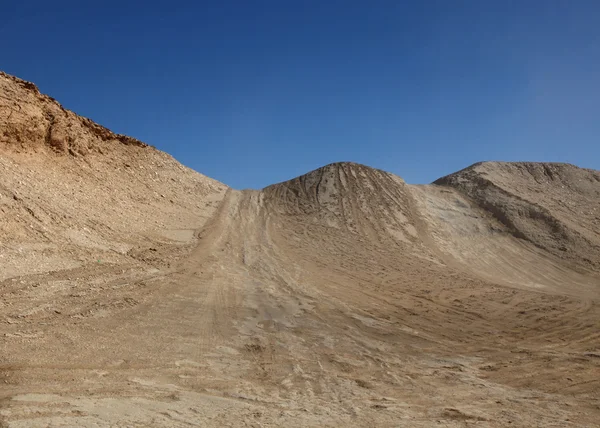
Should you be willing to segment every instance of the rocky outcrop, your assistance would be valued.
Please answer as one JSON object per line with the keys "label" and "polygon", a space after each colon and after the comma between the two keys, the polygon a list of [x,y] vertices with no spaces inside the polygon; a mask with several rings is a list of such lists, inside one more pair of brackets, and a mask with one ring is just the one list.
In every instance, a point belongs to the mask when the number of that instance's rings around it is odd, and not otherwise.
{"label": "rocky outcrop", "polygon": [[146,147],[146,144],[134,138],[113,132],[87,118],[79,116],[63,107],[54,99],[41,93],[35,84],[4,73],[0,71],[0,150],[7,149],[19,152],[35,152],[47,150],[60,154],[75,156],[84,156],[91,152],[101,153],[118,144]]}

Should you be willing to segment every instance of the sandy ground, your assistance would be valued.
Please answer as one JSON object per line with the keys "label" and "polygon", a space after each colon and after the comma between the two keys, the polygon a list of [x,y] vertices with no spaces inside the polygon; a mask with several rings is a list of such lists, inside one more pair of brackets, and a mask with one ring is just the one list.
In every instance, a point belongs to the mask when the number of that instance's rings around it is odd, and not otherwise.
{"label": "sandy ground", "polygon": [[[171,268],[126,271],[119,265],[102,265],[13,278],[3,281],[2,415],[8,426],[367,426],[375,421],[378,426],[594,426],[600,418],[600,372],[598,279],[567,270],[531,246],[505,236],[475,240],[473,246],[454,238],[452,248],[417,246],[402,240],[385,242],[358,231],[355,235],[290,210],[271,192],[229,191],[211,220],[199,231],[190,254],[177,260]],[[442,202],[452,201],[437,188],[420,187],[414,190],[421,204],[438,203],[428,214],[439,218]],[[467,217],[465,231],[485,220]],[[458,232],[442,230],[430,242],[447,242],[438,235]],[[503,249],[496,261],[491,256],[497,248]],[[476,266],[473,252],[484,255]]]}
{"label": "sandy ground", "polygon": [[[600,419],[600,279],[596,254],[600,172],[546,164],[480,165],[433,185],[413,186],[388,173],[352,163],[334,164],[259,191],[235,191],[185,168],[154,149],[109,138],[96,141],[104,153],[72,154],[12,144],[0,151],[1,172],[0,331],[0,426],[21,427],[364,426],[405,427],[595,427]],[[556,183],[536,177],[538,169],[553,171]],[[30,90],[8,82],[6,91]]]}

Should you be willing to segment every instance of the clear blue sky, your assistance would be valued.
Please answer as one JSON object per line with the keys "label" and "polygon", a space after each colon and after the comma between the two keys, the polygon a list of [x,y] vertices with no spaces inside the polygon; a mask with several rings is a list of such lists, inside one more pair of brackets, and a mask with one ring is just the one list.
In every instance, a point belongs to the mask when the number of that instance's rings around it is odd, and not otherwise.
{"label": "clear blue sky", "polygon": [[480,160],[564,161],[600,170],[600,2],[596,0],[351,1],[323,0],[226,1],[198,2],[109,0],[104,2],[60,1],[3,2],[0,15],[0,69],[33,82],[70,109],[120,133],[131,135],[170,153],[186,165],[236,188],[257,188],[296,176],[333,161],[353,161],[388,170],[413,183],[425,183]]}

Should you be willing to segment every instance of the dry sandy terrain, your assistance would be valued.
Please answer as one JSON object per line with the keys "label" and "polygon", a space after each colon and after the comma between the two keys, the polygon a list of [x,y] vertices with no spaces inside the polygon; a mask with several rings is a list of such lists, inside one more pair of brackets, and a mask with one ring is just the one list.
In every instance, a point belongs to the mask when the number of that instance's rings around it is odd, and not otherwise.
{"label": "dry sandy terrain", "polygon": [[0,74],[0,426],[27,427],[352,426],[405,427],[550,427],[599,426],[600,417],[600,172],[564,164],[481,163],[422,187],[409,185],[390,173],[351,163],[332,164],[295,179],[256,191],[237,191],[186,168],[167,155],[132,138],[117,135],[66,110],[29,83]]}

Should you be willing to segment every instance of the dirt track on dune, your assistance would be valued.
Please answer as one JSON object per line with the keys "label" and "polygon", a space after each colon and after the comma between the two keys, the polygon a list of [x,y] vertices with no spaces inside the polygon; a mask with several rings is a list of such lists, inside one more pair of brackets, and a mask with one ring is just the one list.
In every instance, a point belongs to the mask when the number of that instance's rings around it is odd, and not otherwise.
{"label": "dirt track on dune", "polygon": [[134,139],[113,133],[61,107],[30,83],[0,73],[0,427],[236,426],[527,427],[598,426],[600,409],[600,172],[563,164],[481,163],[424,186],[409,185],[393,174],[352,163],[335,163],[259,191],[237,191],[178,164],[173,158]]}

